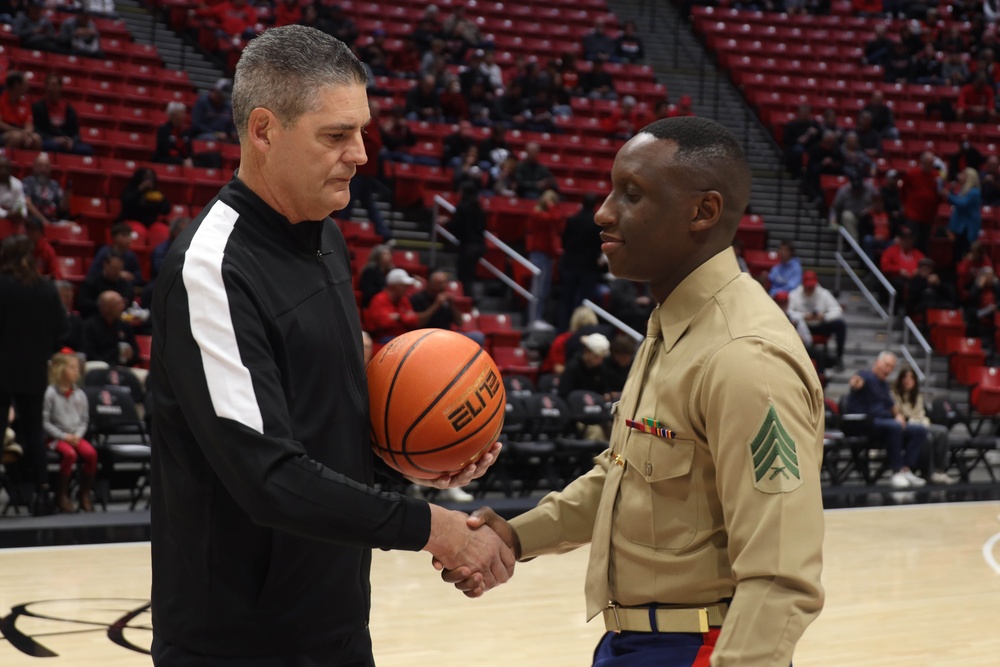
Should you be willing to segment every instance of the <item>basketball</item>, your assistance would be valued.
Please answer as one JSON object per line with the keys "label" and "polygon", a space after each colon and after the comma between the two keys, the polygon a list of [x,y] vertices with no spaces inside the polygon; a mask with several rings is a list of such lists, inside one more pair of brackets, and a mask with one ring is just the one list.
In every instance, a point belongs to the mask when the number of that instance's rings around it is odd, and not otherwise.
{"label": "basketball", "polygon": [[474,341],[458,333],[442,329],[418,329],[394,338],[373,357],[367,368],[373,450],[390,466],[409,477],[428,479],[458,472],[481,457],[498,438],[504,420],[506,397],[501,376],[492,358]]}

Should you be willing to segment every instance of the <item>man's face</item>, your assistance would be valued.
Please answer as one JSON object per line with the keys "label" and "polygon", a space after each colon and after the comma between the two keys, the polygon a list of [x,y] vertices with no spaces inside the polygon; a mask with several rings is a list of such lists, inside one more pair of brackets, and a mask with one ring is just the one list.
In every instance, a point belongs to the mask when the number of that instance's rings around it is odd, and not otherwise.
{"label": "man's face", "polygon": [[291,222],[323,219],[333,212],[344,208],[350,201],[349,185],[357,166],[368,162],[362,140],[362,129],[370,120],[366,91],[362,85],[328,86],[318,93],[319,103],[316,108],[303,114],[289,127],[283,127],[279,122],[272,133],[265,177],[279,202],[299,219]]}
{"label": "man's face", "polygon": [[409,286],[405,284],[391,284],[386,287],[391,299],[394,303],[399,301],[407,293]]}
{"label": "man's face", "polygon": [[124,250],[130,249],[132,238],[131,232],[127,233],[123,232],[114,235],[112,240],[115,247]]}
{"label": "man's face", "polygon": [[98,306],[100,315],[106,322],[111,323],[119,319],[124,311],[124,301],[120,294],[112,292],[105,292],[100,300]]}
{"label": "man's face", "polygon": [[122,259],[117,257],[110,257],[104,262],[103,269],[103,275],[108,280],[114,282],[119,280],[124,267]]}
{"label": "man's face", "polygon": [[777,252],[779,258],[782,263],[786,263],[790,260],[792,256],[791,249],[786,245],[780,245]]}
{"label": "man's face", "polygon": [[46,78],[44,92],[48,99],[57,100],[60,98],[62,85],[59,77],[55,76]]}
{"label": "man's face", "polygon": [[447,275],[442,273],[435,273],[428,277],[427,292],[434,296],[446,290],[448,282]]}
{"label": "man's face", "polygon": [[51,173],[51,163],[48,157],[40,155],[33,163],[33,173],[36,178],[47,180]]}
{"label": "man's face", "polygon": [[697,240],[689,225],[696,213],[701,192],[692,181],[690,171],[673,159],[678,149],[676,143],[669,140],[660,140],[647,133],[640,133],[626,143],[616,156],[611,174],[612,190],[595,214],[595,221],[602,229],[603,250],[607,257],[610,271],[617,277],[650,282],[654,292],[672,276],[676,267],[688,258],[696,248]]}
{"label": "man's face", "polygon": [[887,355],[888,356],[878,358],[873,365],[873,372],[879,379],[884,381],[891,375],[895,368],[897,362],[895,356]]}
{"label": "man's face", "polygon": [[585,365],[589,368],[595,368],[601,365],[603,361],[603,356],[584,348],[582,355],[582,359]]}
{"label": "man's face", "polygon": [[803,290],[806,296],[812,296],[814,293],[816,288],[815,284],[810,283],[810,284],[803,283]]}

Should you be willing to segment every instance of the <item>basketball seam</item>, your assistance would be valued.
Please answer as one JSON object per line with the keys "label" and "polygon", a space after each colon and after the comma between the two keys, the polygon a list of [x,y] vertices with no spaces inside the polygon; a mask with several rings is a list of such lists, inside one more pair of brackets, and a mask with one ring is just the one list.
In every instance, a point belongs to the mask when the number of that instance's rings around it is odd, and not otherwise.
{"label": "basketball seam", "polygon": [[[438,453],[461,444],[481,431],[490,423],[500,409],[505,406],[506,397],[504,392],[495,406],[493,411],[485,422],[481,424],[473,431],[452,442],[433,449],[427,449],[411,454],[415,456]],[[501,427],[503,422],[501,419]]]}
{"label": "basketball seam", "polygon": [[[405,362],[408,357],[424,339],[435,334],[435,330],[429,330],[427,333],[421,336],[410,346],[398,363],[387,391],[383,414],[384,423],[383,428],[383,439],[388,446],[391,442],[389,437],[390,405],[394,388],[399,375]],[[396,452],[389,448],[393,462],[397,461]],[[400,453],[405,456],[405,446],[401,445],[401,449]]]}

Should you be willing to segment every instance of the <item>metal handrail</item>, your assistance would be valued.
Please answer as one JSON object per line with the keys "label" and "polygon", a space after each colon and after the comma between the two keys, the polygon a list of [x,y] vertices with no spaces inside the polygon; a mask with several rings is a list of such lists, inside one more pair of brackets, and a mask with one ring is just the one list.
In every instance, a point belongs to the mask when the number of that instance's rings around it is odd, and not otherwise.
{"label": "metal handrail", "polygon": [[[459,240],[439,222],[439,211],[443,209],[451,214],[455,214],[455,206],[439,195],[435,195],[433,200],[430,255],[430,266],[436,266],[437,236],[441,236],[454,245],[459,245]],[[534,304],[537,300],[537,296],[520,285],[502,270],[484,258],[480,258],[477,263],[483,267],[512,290],[527,300],[529,304]],[[493,244],[514,261],[524,267],[534,276],[539,275],[542,270],[490,232],[484,231],[484,239]]]}
{"label": "metal handrail", "polygon": [[582,304],[595,312],[600,317],[606,320],[618,329],[632,338],[639,343],[644,339],[644,335],[629,326],[589,299],[583,299]]}
{"label": "metal handrail", "polygon": [[[887,323],[886,337],[891,338],[895,308],[896,290],[858,244],[850,235],[845,228],[841,227],[838,230],[838,241],[835,256],[837,267],[834,284],[835,293],[840,294],[841,268],[845,271],[882,320]],[[887,312],[848,263],[843,254],[843,244],[845,240],[855,253],[889,294],[889,307]]]}
{"label": "metal handrail", "polygon": [[[903,319],[904,326],[902,344],[900,349],[902,354],[913,369],[917,375],[920,382],[924,382],[925,378],[929,377],[932,357],[932,348],[917,327],[911,318],[908,316]],[[911,333],[915,340],[925,354],[925,367],[922,373],[918,364],[909,350],[909,337]]]}

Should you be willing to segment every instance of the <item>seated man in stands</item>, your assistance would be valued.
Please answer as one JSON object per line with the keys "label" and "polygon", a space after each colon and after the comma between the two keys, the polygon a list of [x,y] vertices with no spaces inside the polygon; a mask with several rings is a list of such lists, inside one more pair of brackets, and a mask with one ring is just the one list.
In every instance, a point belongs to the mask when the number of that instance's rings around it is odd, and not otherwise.
{"label": "seated man in stands", "polygon": [[385,288],[374,296],[368,306],[364,319],[366,326],[376,344],[383,345],[395,337],[418,327],[419,319],[406,295],[410,288],[418,283],[403,269],[396,268],[387,273]]}
{"label": "seated man in stands", "polygon": [[581,86],[583,91],[586,96],[592,99],[613,100],[617,99],[617,95],[614,83],[614,78],[604,69],[605,58],[600,57],[593,62],[590,73],[584,73],[581,77]]}
{"label": "seated man in stands", "polygon": [[25,233],[34,246],[34,257],[38,273],[43,276],[56,280],[61,280],[63,276],[57,258],[56,252],[52,245],[43,235],[43,226],[41,222],[33,217],[29,217],[24,222]]}
{"label": "seated man in stands", "polygon": [[81,286],[78,296],[78,310],[83,318],[87,318],[98,313],[98,300],[101,295],[109,291],[115,292],[121,295],[123,304],[131,303],[134,297],[135,291],[134,284],[130,281],[123,277],[124,263],[124,257],[122,252],[116,248],[112,248],[107,253],[100,265],[100,273],[95,277],[88,276]]}
{"label": "seated man in stands", "polygon": [[605,21],[603,17],[598,17],[595,21],[595,25],[593,30],[583,35],[581,39],[582,43],[583,59],[590,61],[596,61],[600,58],[608,59],[614,56],[617,46],[615,38],[606,32]]}
{"label": "seated man in stands", "polygon": [[537,199],[542,192],[550,189],[554,190],[558,187],[550,170],[538,161],[541,149],[539,143],[531,142],[526,145],[525,158],[518,163],[514,173],[517,195],[523,198]]}
{"label": "seated man in stands", "polygon": [[992,86],[988,83],[986,73],[981,71],[977,71],[972,81],[961,88],[956,106],[956,119],[961,122],[970,121],[982,121],[995,122],[997,118],[997,111],[995,105],[995,95]]}
{"label": "seated man in stands", "polygon": [[4,90],[0,97],[0,142],[8,149],[38,150],[42,144],[41,137],[35,130],[31,107],[27,98],[28,88],[24,73],[19,71],[9,71],[6,77]]}
{"label": "seated man in stands", "polygon": [[20,223],[27,215],[26,199],[22,182],[12,175],[12,166],[9,158],[5,155],[0,154],[0,218],[10,220],[15,223]]}
{"label": "seated man in stands", "polygon": [[878,190],[865,180],[864,176],[860,174],[853,174],[848,182],[838,188],[830,207],[829,216],[829,223],[831,227],[844,226],[855,239],[859,238],[859,223],[872,209],[874,198],[879,195]]}
{"label": "seated man in stands", "polygon": [[890,107],[886,104],[882,90],[874,90],[868,102],[861,111],[871,113],[873,127],[882,134],[884,138],[895,139],[899,136],[898,131],[895,126],[893,113]]}
{"label": "seated man in stands", "polygon": [[104,57],[101,48],[100,34],[87,8],[83,7],[78,14],[69,16],[61,23],[59,40],[63,49],[72,54],[100,58]]}
{"label": "seated man in stands", "polygon": [[795,248],[791,241],[780,242],[777,254],[780,261],[770,269],[767,276],[769,283],[769,292],[772,297],[780,291],[788,292],[800,286],[802,281],[802,273],[801,262],[795,255]]}
{"label": "seated man in stands", "polygon": [[859,115],[855,132],[857,136],[859,146],[872,161],[876,161],[882,152],[882,136],[880,132],[875,129],[873,117],[871,113],[863,110]]}
{"label": "seated man in stands", "polygon": [[610,343],[606,336],[600,333],[593,333],[580,338],[582,348],[580,352],[568,360],[565,369],[561,375],[558,387],[559,394],[564,397],[576,390],[590,390],[608,398],[611,389],[609,385],[610,376],[607,369],[604,365],[604,360],[610,355]]}
{"label": "seated man in stands", "polygon": [[628,335],[620,333],[613,337],[610,343],[610,354],[603,362],[606,380],[606,393],[609,399],[615,401],[619,399],[637,350],[637,343]]}
{"label": "seated man in stands", "polygon": [[65,219],[69,213],[68,198],[59,183],[51,177],[51,160],[47,153],[42,152],[37,155],[33,163],[32,174],[24,179],[23,185],[29,217],[45,225]]}
{"label": "seated man in stands", "polygon": [[135,366],[139,360],[139,352],[134,332],[131,326],[121,319],[127,303],[118,292],[109,290],[101,293],[97,300],[97,312],[86,319],[84,323],[82,352],[86,355],[87,361],[102,361],[111,366]]}
{"label": "seated man in stands", "polygon": [[809,149],[807,156],[805,186],[807,194],[821,204],[822,202],[821,175],[844,175],[843,155],[840,148],[837,133],[828,130],[822,133],[820,140]]}
{"label": "seated man in stands", "polygon": [[925,444],[927,432],[926,428],[908,424],[893,400],[888,379],[895,369],[897,362],[896,355],[888,351],[884,351],[878,355],[870,370],[861,370],[849,379],[850,390],[844,400],[844,413],[865,414],[872,418],[873,432],[876,440],[885,444],[892,475],[890,482],[896,488],[922,487],[927,483],[911,471],[919,465]]}
{"label": "seated man in stands", "polygon": [[58,51],[60,47],[55,27],[43,12],[43,3],[36,0],[27,0],[24,10],[18,13],[12,25],[12,31],[19,39],[21,47],[25,49],[35,49],[45,51]]}
{"label": "seated man in stands", "polygon": [[982,241],[976,241],[971,244],[968,253],[957,263],[955,274],[955,283],[957,290],[958,302],[963,305],[970,303],[970,291],[981,269],[988,267],[993,268],[993,263],[989,253],[989,248]]}
{"label": "seated man in stands", "polygon": [[802,284],[788,293],[788,312],[803,320],[811,335],[835,336],[836,364],[838,370],[843,369],[843,358],[846,336],[846,326],[842,307],[830,291],[820,285],[815,271],[804,271],[802,278]]}
{"label": "seated man in stands", "polygon": [[[450,279],[449,275],[443,271],[434,271],[429,276],[425,288],[409,297],[410,304],[417,316],[417,328],[437,328],[450,330],[453,324],[461,324],[463,314],[459,309],[453,297],[447,290],[448,283]],[[478,331],[462,333],[482,345],[485,340],[484,334]]]}
{"label": "seated man in stands", "polygon": [[441,117],[440,99],[434,75],[424,75],[418,85],[411,88],[406,97],[406,117],[411,120],[419,121],[438,122]]}
{"label": "seated man in stands", "polygon": [[677,105],[670,105],[666,116],[670,118],[681,117],[686,117],[695,116],[696,114],[693,109],[693,103],[690,95],[685,94],[680,96]]}
{"label": "seated man in stands", "polygon": [[820,127],[812,115],[812,107],[807,104],[802,104],[797,108],[796,117],[784,125],[782,138],[784,147],[786,165],[793,174],[798,175],[802,173],[804,158],[814,144],[820,140]]}
{"label": "seated man in stands", "polygon": [[117,223],[111,227],[111,244],[103,246],[96,252],[87,275],[88,279],[97,277],[102,273],[105,258],[115,249],[122,257],[123,263],[122,278],[136,285],[142,285],[144,281],[140,264],[137,255],[131,250],[132,238],[132,229],[127,223]]}
{"label": "seated man in stands", "polygon": [[225,0],[216,4],[203,5],[193,12],[196,16],[214,20],[218,27],[217,33],[220,39],[240,38],[244,40],[250,39],[256,34],[257,14],[256,9],[243,0]]}
{"label": "seated man in stands", "polygon": [[920,260],[924,259],[924,254],[914,247],[914,239],[912,233],[903,228],[895,242],[883,251],[880,262],[881,271],[903,299],[896,302],[900,303],[905,297],[909,284],[917,274]]}
{"label": "seated man in stands", "polygon": [[631,96],[625,96],[618,107],[602,122],[602,126],[608,133],[611,138],[627,141],[650,122],[647,114],[641,109],[637,107],[636,99]]}
{"label": "seated man in stands", "polygon": [[45,78],[43,97],[34,103],[31,108],[35,130],[41,137],[43,149],[47,151],[70,152],[80,155],[90,155],[94,152],[91,146],[80,141],[80,132],[77,114],[73,107],[62,98],[62,79],[56,72],[49,72]]}
{"label": "seated man in stands", "polygon": [[227,96],[232,84],[229,79],[218,79],[210,90],[201,94],[195,102],[192,110],[191,127],[194,139],[204,141],[237,142],[237,136],[233,116],[232,106]]}

